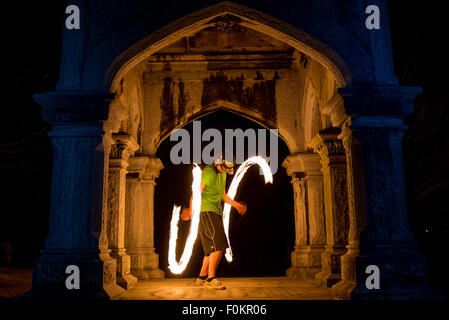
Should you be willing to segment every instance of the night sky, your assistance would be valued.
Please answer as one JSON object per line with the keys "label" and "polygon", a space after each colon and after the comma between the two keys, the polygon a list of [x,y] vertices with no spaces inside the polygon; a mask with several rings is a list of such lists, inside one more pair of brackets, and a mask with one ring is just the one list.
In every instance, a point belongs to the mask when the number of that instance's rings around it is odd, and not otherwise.
{"label": "night sky", "polygon": [[[2,202],[0,230],[0,241],[12,243],[14,248],[13,264],[29,264],[36,258],[48,231],[50,197],[52,152],[49,138],[45,135],[50,127],[42,120],[40,107],[32,99],[32,94],[55,90],[59,72],[61,28],[64,14],[63,1],[22,1],[6,6],[2,4],[1,30],[2,34],[2,71],[0,90],[2,106],[2,121],[0,141],[0,167],[2,179]],[[448,282],[444,267],[445,244],[449,243],[449,206],[446,198],[449,193],[449,92],[447,88],[448,60],[442,45],[447,41],[446,13],[440,2],[415,2],[389,1],[395,71],[402,86],[422,86],[425,92],[416,99],[414,112],[405,120],[409,126],[404,143],[404,157],[410,225],[420,252],[427,257],[430,280],[447,292]],[[236,217],[233,222],[235,231],[231,236],[235,241],[236,252],[240,257],[236,264],[221,263],[219,271],[231,275],[277,275],[289,265],[289,252],[293,250],[292,211],[283,199],[291,197],[291,189],[284,171],[280,168],[279,185],[265,186],[257,181],[257,174],[248,176],[251,186],[260,190],[262,199],[267,191],[273,194],[270,203],[258,203],[242,190],[238,197],[249,203],[248,216],[244,218]],[[163,212],[170,211],[173,203],[185,201],[186,194],[177,193],[176,197],[162,205],[158,199],[171,182],[170,174],[179,177],[174,188],[183,191],[189,178],[189,168],[180,168],[179,173],[175,170],[162,170],[156,191],[156,226],[165,226],[167,222]],[[219,119],[231,129],[236,122],[241,128],[258,126],[227,113]],[[156,247],[163,250],[165,231],[156,231]],[[254,222],[259,233],[253,233],[249,240],[241,242],[241,235],[252,229]],[[257,245],[267,231],[273,242]],[[193,272],[200,265],[192,263],[187,272]],[[161,251],[161,267],[166,268],[164,254]],[[253,267],[256,263],[265,267],[255,272]],[[275,231],[268,230],[264,223],[270,223]],[[216,120],[212,116],[203,120],[212,123]],[[161,148],[169,148],[169,144],[165,141]],[[279,244],[278,249],[273,250],[273,243]],[[260,214],[262,207],[267,210]]]}

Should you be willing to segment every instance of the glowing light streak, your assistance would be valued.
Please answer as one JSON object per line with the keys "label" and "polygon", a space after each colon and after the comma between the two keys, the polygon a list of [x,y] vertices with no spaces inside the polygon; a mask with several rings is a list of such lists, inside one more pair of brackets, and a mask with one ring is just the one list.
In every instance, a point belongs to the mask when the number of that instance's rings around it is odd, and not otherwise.
{"label": "glowing light streak", "polygon": [[[234,177],[228,190],[227,195],[232,199],[234,199],[239,185],[241,180],[247,171],[252,165],[257,164],[260,166],[263,172],[265,180],[265,183],[273,183],[273,178],[272,173],[268,164],[266,160],[259,156],[253,156],[245,161],[239,168],[236,173]],[[232,253],[232,249],[230,245],[229,236],[229,221],[230,215],[231,205],[225,202],[223,213],[223,220],[225,232],[228,242],[229,246],[226,250],[225,257],[228,262],[232,262],[233,258]]]}
{"label": "glowing light streak", "polygon": [[193,175],[192,192],[193,197],[192,204],[193,209],[192,214],[191,223],[188,236],[186,242],[183,253],[178,264],[176,260],[176,244],[178,232],[179,213],[181,208],[178,206],[174,206],[170,228],[169,251],[168,257],[169,263],[169,269],[175,274],[180,274],[186,267],[192,254],[194,244],[197,237],[201,205],[201,193],[200,188],[202,171],[195,163],[192,171]]}
{"label": "glowing light streak", "polygon": [[[176,244],[178,232],[178,225],[181,207],[174,205],[170,226],[169,249],[168,257],[169,263],[169,269],[175,274],[179,274],[184,271],[191,257],[195,241],[197,237],[201,206],[201,194],[200,187],[202,170],[194,163],[193,174],[192,192],[193,198],[192,203],[193,209],[190,227],[184,250],[179,262],[176,261]],[[256,164],[260,166],[263,172],[266,183],[273,183],[273,178],[272,173],[266,160],[259,156],[255,156],[246,160],[238,169],[232,181],[227,193],[230,198],[234,199],[241,180],[247,171],[252,165]],[[229,246],[226,251],[225,256],[228,262],[232,262],[233,258],[229,238],[229,221],[231,205],[225,202],[223,213],[223,220],[225,232]]]}

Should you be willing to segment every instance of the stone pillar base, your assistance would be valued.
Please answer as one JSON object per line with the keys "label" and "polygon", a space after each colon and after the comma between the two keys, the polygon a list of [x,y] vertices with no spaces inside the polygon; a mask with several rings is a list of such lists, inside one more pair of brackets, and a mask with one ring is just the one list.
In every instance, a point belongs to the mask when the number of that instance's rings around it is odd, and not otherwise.
{"label": "stone pillar base", "polygon": [[301,280],[305,280],[310,282],[314,282],[315,275],[320,272],[320,268],[318,267],[292,267],[286,270],[286,276],[289,277],[296,278]]}
{"label": "stone pillar base", "polygon": [[111,256],[116,259],[117,263],[117,268],[116,283],[122,287],[127,290],[133,288],[137,283],[137,278],[130,273],[130,257],[126,254],[124,249],[120,249],[117,251],[112,250]]}
{"label": "stone pillar base", "polygon": [[341,272],[342,280],[331,287],[332,293],[334,299],[339,300],[351,300],[351,293],[356,285],[356,275],[355,277],[356,269],[356,258],[359,253],[358,245],[348,245],[348,249],[347,253],[341,256]]}
{"label": "stone pillar base", "polygon": [[321,256],[322,266],[322,271],[315,275],[315,283],[319,286],[330,288],[331,287],[341,280],[341,271],[340,262],[341,256],[345,253],[346,249],[344,248],[330,246],[323,252]]}
{"label": "stone pillar base", "polygon": [[307,246],[299,249],[295,249],[291,254],[292,258],[292,262],[293,266],[286,270],[287,277],[293,277],[298,279],[305,280],[313,281],[316,274],[320,272],[321,268],[321,255],[323,251],[323,248],[318,248]]}
{"label": "stone pillar base", "polygon": [[[424,258],[418,255],[414,246],[410,245],[392,244],[387,244],[380,246],[360,247],[360,254],[355,258],[356,278],[356,284],[351,293],[351,299],[356,300],[427,300],[442,299],[441,293],[436,289],[426,284],[426,263]],[[370,275],[365,272],[368,265],[375,265],[379,267],[380,285],[380,289],[367,289],[366,284],[366,278]]]}
{"label": "stone pillar base", "polygon": [[148,275],[148,279],[163,279],[165,278],[165,274],[164,271],[158,268],[154,269],[147,269],[143,271]]}
{"label": "stone pillar base", "polygon": [[127,252],[131,260],[131,273],[135,276],[140,280],[165,279],[165,273],[159,267],[159,255],[156,253],[154,248],[128,248]]}
{"label": "stone pillar base", "polygon": [[131,273],[139,280],[143,280],[143,281],[147,280],[151,280],[164,279],[165,277],[165,272],[158,268],[156,269],[133,269],[135,268],[131,269]]}
{"label": "stone pillar base", "polygon": [[[404,300],[408,299],[419,300],[427,300],[442,299],[441,293],[436,289],[426,285],[426,271],[424,259],[416,253],[414,246],[397,244],[397,245],[374,246],[369,249],[365,247],[360,255],[357,247],[348,247],[348,252],[341,257],[341,268],[342,280],[332,287],[332,294],[334,299],[341,300],[348,300],[352,299],[359,300]],[[366,274],[366,267],[370,265],[375,265],[379,267],[380,289],[372,289],[370,290],[366,288],[366,279],[371,274]]]}
{"label": "stone pillar base", "polygon": [[350,300],[351,298],[351,293],[354,289],[357,283],[344,279],[333,285],[331,289],[333,298],[337,300]]}
{"label": "stone pillar base", "polygon": [[117,274],[117,279],[116,281],[118,285],[127,290],[132,288],[133,287],[137,284],[138,280],[135,276],[129,273],[123,275]]}
{"label": "stone pillar base", "polygon": [[[93,250],[89,252],[77,250],[42,250],[42,256],[33,264],[33,282],[31,291],[23,297],[56,298],[66,297],[83,298],[112,299],[117,299],[126,292],[125,290],[116,284],[116,260],[107,255],[100,255],[98,250]],[[67,289],[65,282],[67,277],[71,275],[64,272],[69,265],[76,265],[80,270],[80,289]]]}
{"label": "stone pillar base", "polygon": [[322,271],[315,275],[315,282],[318,286],[330,288],[341,280],[341,278],[340,274],[334,273],[330,271]]}

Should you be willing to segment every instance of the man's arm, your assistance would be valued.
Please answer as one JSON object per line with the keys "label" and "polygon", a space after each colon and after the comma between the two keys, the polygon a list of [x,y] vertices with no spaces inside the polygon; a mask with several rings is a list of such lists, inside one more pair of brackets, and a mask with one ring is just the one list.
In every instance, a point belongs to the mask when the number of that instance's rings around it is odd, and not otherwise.
{"label": "man's arm", "polygon": [[226,193],[227,192],[223,192],[222,200],[228,203],[235,208],[239,214],[243,215],[246,213],[247,209],[247,208],[246,204],[240,203],[231,199]]}

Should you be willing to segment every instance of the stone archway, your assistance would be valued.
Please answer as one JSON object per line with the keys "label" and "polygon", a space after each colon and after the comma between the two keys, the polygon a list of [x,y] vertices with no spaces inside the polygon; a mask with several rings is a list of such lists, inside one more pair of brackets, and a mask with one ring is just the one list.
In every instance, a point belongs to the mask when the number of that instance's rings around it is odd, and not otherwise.
{"label": "stone archway", "polygon": [[[158,144],[174,129],[213,109],[218,101],[226,101],[226,107],[268,127],[278,127],[292,154],[283,162],[294,188],[296,244],[289,276],[313,279],[319,284],[330,287],[337,298],[380,296],[391,297],[414,289],[399,289],[403,274],[413,282],[421,279],[424,264],[416,254],[406,222],[400,141],[405,127],[401,124],[419,90],[371,83],[362,87],[351,87],[351,73],[346,64],[333,50],[300,30],[268,15],[240,5],[225,2],[193,13],[149,35],[118,56],[106,72],[105,82],[111,93],[92,91],[59,91],[34,97],[43,107],[44,120],[52,124],[51,138],[55,151],[50,232],[41,259],[35,263],[33,290],[64,289],[65,267],[69,264],[79,265],[84,275],[83,292],[95,295],[100,292],[114,299],[136,283],[136,276],[142,279],[162,277],[154,248],[153,229],[153,199],[156,180],[163,165],[155,156]],[[364,267],[372,264],[382,265],[387,275],[387,288],[380,293],[370,293],[363,286]],[[365,64],[367,53],[358,43],[353,49]],[[401,264],[412,259],[418,271]],[[347,46],[355,42],[345,36],[343,43]],[[206,48],[213,34],[214,46]],[[252,51],[244,50],[252,42]],[[381,189],[388,180],[388,190]],[[239,37],[245,41],[239,48]],[[366,72],[367,82],[373,77]]]}
{"label": "stone archway", "polygon": [[[149,46],[138,53],[131,50],[129,62],[123,62],[110,89],[116,92],[116,100],[136,114],[136,110],[141,110],[140,115],[129,116],[122,126],[123,130],[129,129],[139,146],[136,156],[131,156],[128,179],[129,188],[126,200],[127,216],[132,221],[140,221],[137,212],[149,211],[144,229],[153,230],[154,207],[153,198],[155,181],[163,165],[155,156],[158,146],[171,132],[191,121],[221,108],[239,114],[268,128],[278,129],[280,137],[286,142],[291,154],[283,164],[292,180],[295,208],[296,245],[288,275],[303,279],[313,279],[322,269],[324,260],[326,270],[320,274],[318,284],[329,287],[340,279],[340,257],[345,251],[347,243],[348,211],[342,202],[347,201],[346,171],[339,170],[334,165],[328,166],[330,154],[318,152],[328,145],[323,141],[320,146],[310,145],[312,135],[319,137],[320,130],[332,127],[331,119],[321,111],[320,105],[326,105],[350,74],[332,65],[332,59],[338,60],[334,54],[325,58],[325,53],[331,53],[327,47],[324,53],[304,48],[305,44],[262,23],[258,20],[253,21],[249,18],[254,15],[248,8],[244,15],[235,13],[235,9],[232,5],[229,9],[212,14],[197,21],[186,18],[193,25],[181,27],[166,38],[155,41],[151,35],[144,41]],[[135,235],[142,233],[142,225],[126,229],[132,240],[126,249],[131,255],[131,272],[141,279],[157,278],[163,275],[157,267],[157,257],[151,237],[139,244]],[[145,205],[141,200],[142,182],[150,179]],[[310,39],[300,32],[278,24],[276,28],[287,29],[304,39]],[[334,254],[334,242],[333,233],[338,233],[340,250]],[[339,153],[339,165],[345,169],[345,156]],[[334,144],[339,144],[337,135],[333,135]],[[151,172],[150,178],[145,178],[147,170]],[[274,23],[265,16],[265,23]],[[309,121],[313,122],[313,126],[304,125]],[[166,32],[165,27],[156,36]],[[302,48],[313,57],[296,48]],[[325,219],[329,227],[325,230]],[[322,171],[321,162],[326,164]]]}

